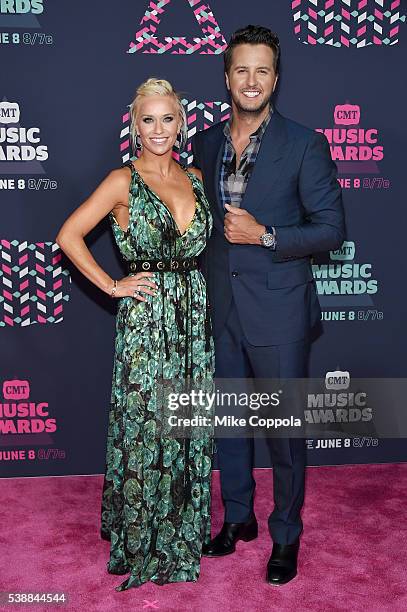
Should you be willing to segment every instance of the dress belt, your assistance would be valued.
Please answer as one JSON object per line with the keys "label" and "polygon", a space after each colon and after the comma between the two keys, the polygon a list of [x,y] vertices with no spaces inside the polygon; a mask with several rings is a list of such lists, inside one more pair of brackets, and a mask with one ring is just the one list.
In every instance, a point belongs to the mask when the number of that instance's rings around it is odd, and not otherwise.
{"label": "dress belt", "polygon": [[198,269],[199,266],[197,257],[188,257],[189,258],[155,259],[141,259],[128,262],[128,266],[129,272],[153,271],[166,272],[168,271],[173,272],[184,273],[193,270]]}

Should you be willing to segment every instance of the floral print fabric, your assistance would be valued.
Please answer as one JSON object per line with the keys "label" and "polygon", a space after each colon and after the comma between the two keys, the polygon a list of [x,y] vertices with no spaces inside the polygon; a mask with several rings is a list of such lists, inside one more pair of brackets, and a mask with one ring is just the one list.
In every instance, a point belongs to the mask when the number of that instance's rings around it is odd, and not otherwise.
{"label": "floral print fabric", "polygon": [[[109,574],[130,574],[116,590],[121,591],[150,581],[160,584],[182,581],[196,581],[199,576],[202,544],[210,539],[210,496],[213,438],[209,433],[202,432],[190,438],[165,435],[165,417],[160,390],[164,380],[172,389],[181,388],[190,380],[195,388],[213,381],[214,367],[213,341],[209,331],[205,281],[199,269],[182,274],[171,272],[153,272],[158,294],[142,302],[132,297],[119,298],[118,304],[112,384],[101,514],[101,536],[110,540]],[[115,240],[124,260],[196,257],[203,251],[212,228],[212,220],[202,184],[194,174],[185,170],[191,181],[196,200],[195,215],[182,235],[169,209],[145,183],[130,161],[131,177],[129,197],[129,224],[126,230],[120,227],[111,211],[109,215]],[[194,407],[189,414],[194,417]]]}

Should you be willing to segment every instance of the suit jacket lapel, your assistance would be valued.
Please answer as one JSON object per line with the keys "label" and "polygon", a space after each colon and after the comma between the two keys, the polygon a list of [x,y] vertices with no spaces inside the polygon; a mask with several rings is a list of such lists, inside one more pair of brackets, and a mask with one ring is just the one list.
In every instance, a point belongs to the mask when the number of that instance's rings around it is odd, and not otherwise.
{"label": "suit jacket lapel", "polygon": [[273,185],[282,171],[284,158],[288,151],[290,145],[287,136],[284,119],[275,109],[263,136],[259,151],[240,206],[252,213],[255,210],[260,207],[262,203],[269,195],[272,190]]}
{"label": "suit jacket lapel", "polygon": [[[224,145],[224,138],[222,138],[218,150],[215,167],[214,178],[215,183],[214,187],[216,196],[216,201],[218,208],[222,221],[223,226],[223,220],[225,212],[223,206],[220,195],[220,176],[222,161]],[[222,134],[223,137],[223,131]]]}
{"label": "suit jacket lapel", "polygon": [[213,193],[214,197],[211,197],[213,221],[218,230],[223,233],[224,221],[224,214],[225,214],[220,197],[220,172],[225,138],[223,132],[224,124],[221,123],[218,130],[213,134],[213,138],[210,146],[211,146],[214,154],[209,156],[213,163],[212,169],[210,173],[211,177]]}

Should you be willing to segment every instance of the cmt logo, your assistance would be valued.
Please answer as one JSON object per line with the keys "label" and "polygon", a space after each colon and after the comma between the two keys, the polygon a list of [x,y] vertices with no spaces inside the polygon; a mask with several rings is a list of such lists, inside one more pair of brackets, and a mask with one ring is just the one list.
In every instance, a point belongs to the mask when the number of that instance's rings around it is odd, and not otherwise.
{"label": "cmt logo", "polygon": [[360,106],[356,105],[344,104],[346,105],[339,105],[335,106],[334,113],[334,118],[335,124],[340,125],[358,125],[360,121]]}
{"label": "cmt logo", "polygon": [[338,371],[327,372],[325,378],[325,385],[327,390],[333,390],[348,389],[350,385],[350,373],[346,371],[342,371],[336,370]]}
{"label": "cmt logo", "polygon": [[355,242],[351,241],[344,241],[340,249],[334,251],[330,251],[330,259],[335,260],[346,261],[353,260],[355,256]]}
{"label": "cmt logo", "polygon": [[319,44],[337,47],[344,47],[363,48],[370,45],[396,45],[399,41],[400,29],[406,20],[406,15],[400,12],[400,0],[292,0],[291,4],[294,24],[294,35],[304,44],[315,45]]}
{"label": "cmt logo", "polygon": [[355,241],[345,241],[340,249],[330,252],[330,263],[320,263],[311,265],[321,306],[337,307],[350,306],[373,306],[371,295],[378,293],[378,280],[373,277],[372,263],[361,263],[354,261],[356,250]]}
{"label": "cmt logo", "polygon": [[3,381],[3,393],[4,399],[13,400],[21,400],[28,399],[30,395],[30,385],[28,381],[15,379],[16,380]]}
{"label": "cmt logo", "polygon": [[337,163],[339,174],[371,174],[379,172],[379,168],[376,162],[383,160],[384,156],[384,147],[380,141],[378,128],[374,127],[365,128],[360,125],[361,115],[361,107],[357,104],[351,104],[347,102],[345,104],[335,105],[333,112],[334,126],[326,128],[316,128],[316,131],[324,134],[329,142],[332,159]]}
{"label": "cmt logo", "polygon": [[35,14],[39,14],[43,13],[44,9],[43,4],[43,0],[0,0],[0,14],[25,14],[30,13]]}
{"label": "cmt logo", "polygon": [[[373,418],[373,409],[367,405],[367,393],[364,391],[352,391],[350,388],[350,374],[346,371],[343,372],[339,371],[327,372],[325,380],[326,390],[322,389],[320,393],[314,393],[308,394],[307,403],[307,408],[304,412],[304,419],[308,424],[323,425],[337,423],[352,424],[351,428],[344,426],[343,432],[351,433],[356,433],[353,428],[353,424],[358,423],[371,422]],[[360,431],[359,428],[355,431]]]}
{"label": "cmt logo", "polygon": [[0,102],[0,123],[7,124],[14,123],[18,123],[20,119],[20,109],[18,103],[6,102]]}

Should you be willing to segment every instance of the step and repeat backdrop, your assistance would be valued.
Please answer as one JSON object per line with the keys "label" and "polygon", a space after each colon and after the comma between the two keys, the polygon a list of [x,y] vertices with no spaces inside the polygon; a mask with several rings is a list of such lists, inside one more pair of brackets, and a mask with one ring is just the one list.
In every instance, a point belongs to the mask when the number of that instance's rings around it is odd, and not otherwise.
{"label": "step and repeat backdrop", "polygon": [[[111,388],[116,303],[92,285],[71,266],[54,241],[66,217],[85,200],[109,171],[131,158],[128,108],[137,86],[150,76],[167,78],[182,95],[188,118],[189,136],[229,117],[230,107],[224,82],[222,53],[232,32],[249,23],[267,25],[280,36],[282,52],[281,75],[275,103],[281,113],[326,135],[339,172],[347,218],[348,236],[341,249],[314,260],[313,270],[323,311],[323,333],[312,346],[311,376],[327,379],[326,392],[306,417],[311,421],[325,418],[334,422],[352,378],[400,378],[405,376],[407,292],[405,286],[405,237],[407,225],[405,198],[406,88],[404,75],[407,33],[405,4],[399,0],[215,0],[123,0],[119,3],[104,1],[0,0],[0,199],[0,334],[2,350],[0,416],[0,477],[103,473],[104,469],[107,422]],[[407,461],[405,440],[362,436],[349,439],[307,439],[309,465]],[[113,278],[124,275],[107,217],[85,239],[94,257]],[[256,444],[256,466],[271,465],[265,443]],[[376,416],[361,406],[347,414],[355,421]],[[183,163],[192,163],[190,143],[180,156]]]}

